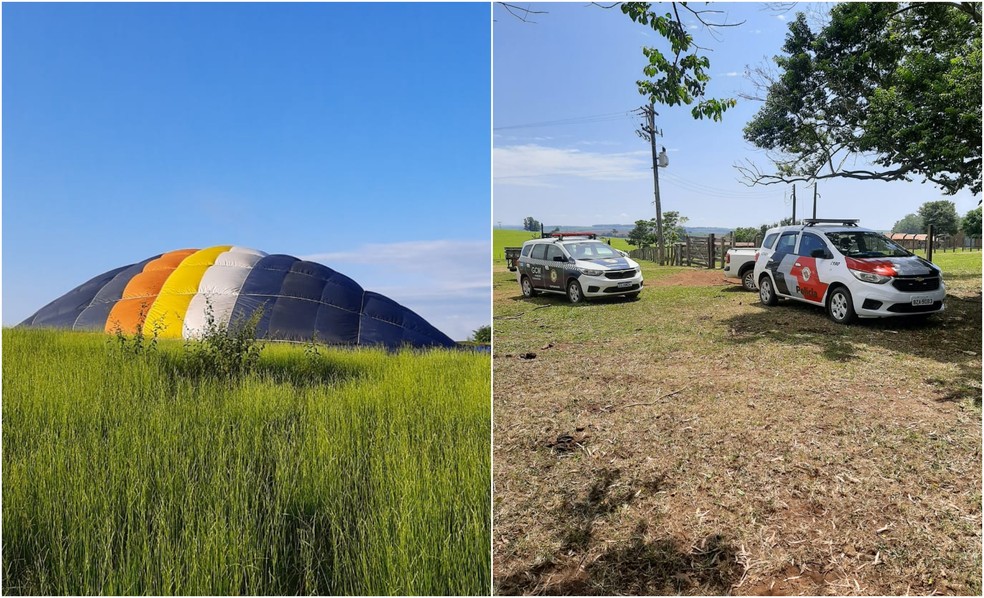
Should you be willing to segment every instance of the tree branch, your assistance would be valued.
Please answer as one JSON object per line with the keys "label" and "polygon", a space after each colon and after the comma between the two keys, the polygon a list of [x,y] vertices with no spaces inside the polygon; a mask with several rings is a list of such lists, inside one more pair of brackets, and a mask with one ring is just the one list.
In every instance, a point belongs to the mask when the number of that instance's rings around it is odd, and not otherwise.
{"label": "tree branch", "polygon": [[509,14],[521,21],[527,23],[534,23],[536,22],[528,20],[530,15],[543,14],[547,14],[547,11],[535,11],[528,7],[524,8],[518,5],[502,2],[497,3],[508,11]]}
{"label": "tree branch", "polygon": [[[914,162],[909,163],[892,170],[883,171],[859,170],[833,170],[829,173],[822,174],[818,171],[813,173],[793,174],[784,175],[779,173],[771,174],[764,173],[752,160],[745,159],[745,164],[735,163],[732,167],[739,171],[739,182],[749,187],[759,185],[788,184],[798,182],[813,182],[819,180],[838,178],[846,178],[858,180],[874,180],[887,181],[908,180],[908,175],[914,171],[918,164]],[[942,184],[932,179],[928,179],[935,183]]]}
{"label": "tree branch", "polygon": [[[719,27],[736,27],[744,24],[745,20],[737,23],[709,23],[700,15],[707,14],[723,14],[723,11],[717,10],[704,10],[698,11],[692,8],[686,3],[680,3],[681,6],[688,11],[705,27],[709,29]],[[679,3],[673,2],[674,6]]]}

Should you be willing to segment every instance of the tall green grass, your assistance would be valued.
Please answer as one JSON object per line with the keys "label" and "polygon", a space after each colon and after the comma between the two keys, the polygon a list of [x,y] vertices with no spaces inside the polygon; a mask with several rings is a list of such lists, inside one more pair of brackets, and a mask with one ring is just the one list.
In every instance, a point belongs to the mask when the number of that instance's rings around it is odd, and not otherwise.
{"label": "tall green grass", "polygon": [[254,372],[235,380],[188,375],[182,365],[187,353],[180,343],[161,342],[157,350],[134,356],[118,349],[105,336],[5,328],[3,332],[3,592],[12,594],[487,594],[490,590],[490,366],[488,356],[448,351],[386,353],[372,350],[308,350],[287,346],[266,346]]}

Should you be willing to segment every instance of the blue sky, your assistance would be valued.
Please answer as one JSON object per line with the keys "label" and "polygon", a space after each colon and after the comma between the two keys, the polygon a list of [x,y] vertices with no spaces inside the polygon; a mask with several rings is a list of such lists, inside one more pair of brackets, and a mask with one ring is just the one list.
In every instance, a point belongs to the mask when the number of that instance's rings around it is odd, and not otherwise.
{"label": "blue sky", "polygon": [[453,338],[465,339],[473,329],[491,322],[488,259],[490,248],[490,6],[486,4],[109,4],[4,4],[3,9],[2,175],[3,324],[14,325],[44,304],[98,273],[172,249],[229,244],[317,259],[417,311]]}
{"label": "blue sky", "polygon": [[[626,114],[645,103],[635,84],[645,63],[641,47],[660,43],[656,33],[631,21],[618,10],[582,4],[522,4],[547,13],[530,15],[534,23],[522,22],[497,5],[494,9],[493,222],[517,226],[529,215],[549,225],[580,225],[624,223],[655,217],[649,145],[633,133],[640,119]],[[748,158],[765,166],[765,154],[743,141],[742,130],[761,104],[739,99],[738,106],[725,113],[723,122],[692,120],[689,107],[657,107],[657,126],[662,128],[670,164],[660,171],[661,209],[679,211],[691,226],[740,227],[775,222],[791,214],[791,187],[783,185],[748,187],[740,183],[733,165]],[[779,53],[793,12],[783,13],[752,3],[716,3],[692,7],[723,12],[707,15],[709,20],[744,24],[710,34],[689,17],[684,17],[699,44],[709,49],[710,97],[736,97],[739,91],[754,91],[744,75],[746,66],[755,67]],[[950,197],[931,184],[832,180],[820,182],[817,216],[860,218],[862,226],[884,230],[928,200],[951,199],[961,215],[976,207],[980,198],[966,192]],[[797,184],[797,217],[808,217],[812,209],[813,187]],[[795,8],[809,12],[820,7],[802,2]]]}

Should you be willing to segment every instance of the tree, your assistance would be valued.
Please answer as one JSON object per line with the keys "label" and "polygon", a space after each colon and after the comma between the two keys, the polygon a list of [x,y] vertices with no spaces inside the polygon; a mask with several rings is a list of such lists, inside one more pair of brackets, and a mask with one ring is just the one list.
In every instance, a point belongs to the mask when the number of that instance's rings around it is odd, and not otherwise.
{"label": "tree", "polygon": [[[759,70],[760,82],[767,87],[763,106],[743,130],[746,140],[768,151],[775,172],[766,172],[751,162],[736,166],[747,184],[770,184],[833,178],[892,181],[918,178],[935,183],[949,195],[965,189],[981,193],[981,78],[981,3],[841,3],[831,9],[828,23],[814,32],[801,12],[791,24],[781,54],[774,59],[779,71],[772,77]],[[871,168],[854,166],[867,160]]]}
{"label": "tree", "polygon": [[922,218],[917,214],[908,214],[894,224],[892,228],[893,233],[918,234],[925,232],[925,229]]}
{"label": "tree", "polygon": [[961,222],[961,229],[967,237],[976,238],[980,238],[982,235],[982,209],[980,205],[976,209],[968,211]]}
{"label": "tree", "polygon": [[526,217],[524,220],[524,230],[538,232],[541,228],[541,223],[532,217]]}
{"label": "tree", "polygon": [[[626,241],[630,244],[644,248],[657,245],[657,223],[655,218],[647,220],[635,220],[635,226],[629,233]],[[663,230],[665,243],[674,243],[682,239],[686,232],[682,225],[687,222],[688,218],[680,216],[678,211],[670,211],[663,214]]]}
{"label": "tree", "polygon": [[479,343],[490,343],[492,338],[492,333],[491,326],[486,325],[474,330],[470,339],[471,341]]}
{"label": "tree", "polygon": [[924,225],[924,230],[928,230],[928,226],[932,225],[934,229],[934,235],[954,235],[958,230],[959,217],[957,213],[953,202],[946,200],[940,200],[925,203],[919,208],[918,213],[922,220]]}
{"label": "tree", "polygon": [[722,11],[696,10],[688,6],[686,2],[671,2],[669,11],[658,15],[649,2],[625,2],[619,4],[621,11],[633,21],[649,27],[669,44],[669,48],[643,47],[642,51],[648,62],[643,71],[647,78],[637,81],[639,93],[647,98],[651,104],[671,106],[696,104],[690,112],[695,119],[711,118],[715,121],[720,121],[724,112],[737,103],[733,98],[722,99],[706,98],[706,86],[710,79],[707,71],[710,67],[710,60],[699,52],[708,50],[697,45],[680,16],[681,8],[708,29],[737,26],[742,23],[717,23],[707,21],[704,15]]}
{"label": "tree", "polygon": [[656,243],[654,230],[655,224],[655,219],[649,220],[639,220],[635,221],[635,227],[628,233],[627,240],[629,244],[645,248],[655,244]]}
{"label": "tree", "polygon": [[755,227],[738,227],[733,232],[733,238],[734,242],[753,242],[760,234],[760,229]]}
{"label": "tree", "polygon": [[663,213],[663,229],[665,242],[669,244],[679,241],[687,234],[683,226],[689,219],[680,215],[676,210]]}
{"label": "tree", "polygon": [[761,225],[759,231],[761,236],[765,236],[767,230],[778,227],[791,225],[796,224],[791,217],[787,217],[780,220],[779,222],[770,224],[765,224]]}

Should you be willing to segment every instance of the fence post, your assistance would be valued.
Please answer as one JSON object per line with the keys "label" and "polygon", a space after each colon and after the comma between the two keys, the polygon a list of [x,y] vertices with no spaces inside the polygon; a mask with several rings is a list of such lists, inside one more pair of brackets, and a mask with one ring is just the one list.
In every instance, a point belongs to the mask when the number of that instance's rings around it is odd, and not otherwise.
{"label": "fence post", "polygon": [[933,226],[931,223],[928,227],[927,242],[927,260],[932,262],[933,247],[934,243],[933,238]]}
{"label": "fence post", "polygon": [[686,256],[687,266],[690,267],[692,266],[691,247],[691,241],[689,235],[685,237],[686,241]]}
{"label": "fence post", "polygon": [[707,268],[712,270],[715,266],[715,236],[712,232],[708,238],[708,253]]}

